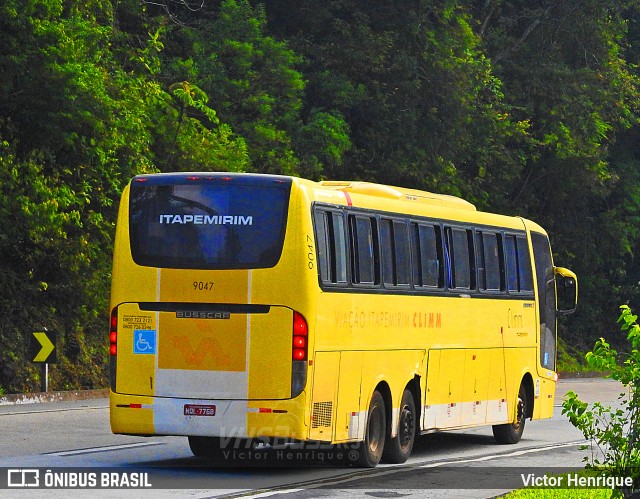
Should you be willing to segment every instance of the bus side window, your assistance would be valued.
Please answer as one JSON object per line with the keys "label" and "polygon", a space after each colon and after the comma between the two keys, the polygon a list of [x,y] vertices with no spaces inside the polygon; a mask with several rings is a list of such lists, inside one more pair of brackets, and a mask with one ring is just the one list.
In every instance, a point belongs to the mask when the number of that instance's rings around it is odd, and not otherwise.
{"label": "bus side window", "polygon": [[383,284],[393,286],[395,283],[394,274],[395,276],[395,261],[392,232],[392,221],[388,219],[380,219],[380,233],[381,259],[383,279]]}
{"label": "bus side window", "polygon": [[386,286],[409,286],[410,282],[410,262],[408,236],[407,226],[403,221],[386,219],[380,219],[380,236],[381,244],[383,281]]}
{"label": "bus side window", "polygon": [[491,232],[477,232],[477,239],[478,263],[479,288],[482,290],[493,291],[499,291],[505,288],[502,283],[501,261],[499,249],[499,238],[498,234]]}
{"label": "bus side window", "polygon": [[345,234],[345,225],[342,213],[337,213],[333,212],[330,217],[331,227],[331,247],[334,263],[333,270],[334,268],[333,278],[335,283],[342,284],[347,284],[347,242]]}
{"label": "bus side window", "polygon": [[444,288],[444,271],[440,227],[426,224],[411,223],[411,238],[413,261],[413,280],[416,288]]}
{"label": "bus side window", "polygon": [[451,249],[452,248],[451,233],[449,228],[445,228],[445,235],[442,242],[445,270],[445,288],[453,288],[453,275]]}
{"label": "bus side window", "polygon": [[405,221],[393,221],[394,244],[396,263],[396,284],[408,286],[411,282],[410,263],[410,251],[408,231]]}
{"label": "bus side window", "polygon": [[533,276],[529,248],[525,237],[516,237],[518,266],[520,289],[520,291],[533,291]]}
{"label": "bus side window", "polygon": [[379,283],[379,279],[377,274],[378,252],[378,247],[376,239],[376,232],[374,229],[374,219],[366,216],[350,215],[350,228],[352,251],[352,280],[354,284],[375,285]]}
{"label": "bus side window", "polygon": [[344,228],[344,220],[342,214],[343,213],[319,210],[315,212],[314,218],[316,231],[316,243],[318,254],[318,262],[320,279],[325,284],[341,284],[346,285],[347,281],[347,257],[346,240]]}
{"label": "bus side window", "polygon": [[475,284],[472,280],[472,271],[474,267],[472,263],[472,235],[470,230],[458,228],[445,228],[446,237],[446,242],[451,260],[451,284],[454,289],[459,289],[470,290]]}
{"label": "bus side window", "polygon": [[526,237],[522,236],[516,236],[508,234],[504,236],[504,255],[506,282],[507,290],[511,292],[533,292],[533,276],[529,249]]}
{"label": "bus side window", "polygon": [[330,257],[330,246],[328,236],[328,213],[323,211],[316,211],[314,216],[316,235],[316,243],[318,259],[318,269],[321,281],[325,283],[331,282],[331,275],[330,270],[331,266]]}
{"label": "bus side window", "polygon": [[519,291],[518,278],[517,256],[516,249],[516,238],[512,235],[506,235],[504,239],[504,250],[507,290],[513,292]]}

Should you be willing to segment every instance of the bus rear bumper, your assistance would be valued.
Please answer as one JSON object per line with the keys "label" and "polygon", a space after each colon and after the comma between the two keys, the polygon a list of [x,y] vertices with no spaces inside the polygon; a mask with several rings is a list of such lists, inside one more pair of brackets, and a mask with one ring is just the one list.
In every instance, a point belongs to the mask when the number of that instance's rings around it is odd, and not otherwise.
{"label": "bus rear bumper", "polygon": [[308,439],[308,427],[305,423],[304,411],[306,392],[291,400],[208,400],[127,395],[110,392],[110,419],[112,432],[117,434],[148,435],[214,436],[236,438],[274,438],[298,440]]}

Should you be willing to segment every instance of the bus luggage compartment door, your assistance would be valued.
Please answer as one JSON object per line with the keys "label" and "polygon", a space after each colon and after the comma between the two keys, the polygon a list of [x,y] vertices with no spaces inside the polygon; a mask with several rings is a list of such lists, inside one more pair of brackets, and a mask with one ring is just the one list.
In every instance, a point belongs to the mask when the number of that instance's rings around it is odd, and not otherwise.
{"label": "bus luggage compartment door", "polygon": [[292,311],[284,307],[243,305],[239,306],[197,307],[192,311],[181,305],[159,303],[155,304],[123,304],[118,308],[119,324],[116,382],[116,391],[120,393],[166,397],[205,399],[285,399],[291,396]]}

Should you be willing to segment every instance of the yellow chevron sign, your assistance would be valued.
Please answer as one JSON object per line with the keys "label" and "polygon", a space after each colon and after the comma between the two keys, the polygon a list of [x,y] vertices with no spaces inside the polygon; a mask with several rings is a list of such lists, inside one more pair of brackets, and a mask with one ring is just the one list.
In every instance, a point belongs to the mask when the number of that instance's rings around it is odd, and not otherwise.
{"label": "yellow chevron sign", "polygon": [[55,346],[56,336],[54,332],[48,331],[38,331],[36,332],[32,332],[31,343],[31,357],[33,362],[44,363],[56,363],[56,355]]}

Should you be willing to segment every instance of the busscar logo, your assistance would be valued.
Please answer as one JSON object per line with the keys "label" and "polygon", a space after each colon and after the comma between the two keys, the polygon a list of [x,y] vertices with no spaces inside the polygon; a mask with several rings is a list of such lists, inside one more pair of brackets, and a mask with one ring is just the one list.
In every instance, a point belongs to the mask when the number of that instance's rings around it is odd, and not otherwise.
{"label": "busscar logo", "polygon": [[159,224],[175,224],[218,225],[253,225],[253,216],[229,215],[201,215],[179,214],[161,214],[159,217]]}
{"label": "busscar logo", "polygon": [[31,487],[39,487],[40,483],[39,476],[39,469],[8,469],[8,479],[7,483],[8,487],[22,488]]}
{"label": "busscar logo", "polygon": [[230,312],[224,312],[202,311],[176,311],[176,318],[193,319],[230,319]]}

